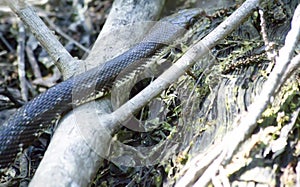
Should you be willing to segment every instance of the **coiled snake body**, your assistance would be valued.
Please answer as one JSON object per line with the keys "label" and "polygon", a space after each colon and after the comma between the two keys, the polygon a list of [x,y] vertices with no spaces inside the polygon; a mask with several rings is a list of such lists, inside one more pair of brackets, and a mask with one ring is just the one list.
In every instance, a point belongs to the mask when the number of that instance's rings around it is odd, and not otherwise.
{"label": "coiled snake body", "polygon": [[[0,168],[5,168],[14,160],[18,152],[27,147],[34,141],[39,131],[46,128],[61,114],[72,109],[74,102],[74,92],[76,95],[75,101],[79,100],[103,90],[111,87],[116,77],[128,66],[135,63],[143,63],[143,58],[148,58],[155,54],[157,50],[181,36],[188,27],[192,25],[194,20],[201,15],[200,9],[192,9],[190,10],[185,10],[165,18],[153,26],[153,27],[142,41],[124,53],[107,62],[102,66],[94,68],[88,71],[78,75],[58,84],[39,95],[16,111],[0,128]],[[167,23],[168,26],[162,23]]]}

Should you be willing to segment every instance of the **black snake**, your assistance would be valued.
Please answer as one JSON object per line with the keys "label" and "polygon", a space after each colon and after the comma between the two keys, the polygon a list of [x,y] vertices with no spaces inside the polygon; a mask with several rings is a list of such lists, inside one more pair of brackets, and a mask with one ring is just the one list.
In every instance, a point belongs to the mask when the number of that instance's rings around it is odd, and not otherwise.
{"label": "black snake", "polygon": [[[127,67],[135,63],[140,63],[139,66],[142,66],[144,61],[142,59],[150,57],[165,45],[170,43],[186,31],[203,12],[199,9],[190,9],[181,11],[173,15],[164,18],[152,27],[144,39],[139,43],[120,55],[107,62],[103,65],[92,69],[69,79],[56,85],[45,92],[39,95],[16,111],[0,128],[0,168],[6,168],[16,157],[17,153],[30,145],[38,135],[38,132],[48,127],[58,116],[67,111],[71,110],[74,105],[78,105],[77,100],[81,100],[98,92],[111,88],[116,77]],[[76,92],[76,99],[72,96]]]}

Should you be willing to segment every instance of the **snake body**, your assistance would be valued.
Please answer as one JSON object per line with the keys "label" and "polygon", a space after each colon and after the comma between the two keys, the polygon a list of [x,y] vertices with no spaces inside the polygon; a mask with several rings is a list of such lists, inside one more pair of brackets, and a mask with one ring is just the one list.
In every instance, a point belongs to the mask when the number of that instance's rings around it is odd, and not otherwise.
{"label": "snake body", "polygon": [[188,27],[192,25],[194,20],[201,15],[200,9],[191,9],[189,10],[184,10],[163,19],[152,27],[144,39],[139,43],[122,54],[110,60],[103,65],[90,70],[75,76],[52,87],[45,92],[36,97],[17,110],[0,128],[0,168],[5,168],[15,159],[17,154],[32,143],[37,137],[39,132],[47,127],[63,113],[70,110],[81,100],[103,90],[111,88],[118,74],[127,67],[135,63],[144,63],[142,59],[150,57],[165,45],[170,43],[185,32]]}

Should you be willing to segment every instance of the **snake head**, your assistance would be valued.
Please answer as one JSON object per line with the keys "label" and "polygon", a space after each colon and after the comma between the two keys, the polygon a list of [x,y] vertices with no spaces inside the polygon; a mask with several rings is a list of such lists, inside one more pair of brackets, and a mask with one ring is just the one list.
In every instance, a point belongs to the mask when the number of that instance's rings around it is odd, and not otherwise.
{"label": "snake head", "polygon": [[203,10],[199,8],[195,8],[193,9],[187,9],[181,10],[177,13],[166,17],[161,20],[164,21],[165,21],[175,25],[179,27],[183,27],[187,29],[195,23],[199,18],[205,14]]}

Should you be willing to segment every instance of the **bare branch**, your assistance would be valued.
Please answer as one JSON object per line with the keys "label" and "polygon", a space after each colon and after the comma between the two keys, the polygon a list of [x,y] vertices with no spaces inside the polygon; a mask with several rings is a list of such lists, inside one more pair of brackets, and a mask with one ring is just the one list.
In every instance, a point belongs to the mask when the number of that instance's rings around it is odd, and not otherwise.
{"label": "bare branch", "polygon": [[272,49],[272,44],[274,44],[270,42],[268,38],[267,31],[267,26],[264,18],[264,14],[263,10],[259,10],[260,20],[261,24],[260,22],[261,30],[261,34],[266,47],[266,52],[269,60],[272,61],[275,59],[276,53],[275,54],[274,49]]}
{"label": "bare branch", "polygon": [[38,63],[34,56],[34,54],[32,48],[27,45],[25,48],[28,60],[30,64],[33,71],[34,75],[37,79],[42,79],[42,74],[38,65]]}
{"label": "bare branch", "polygon": [[66,39],[70,41],[80,49],[87,53],[91,52],[89,50],[89,49],[84,46],[64,32],[52,22],[46,14],[42,15],[47,24],[53,29],[60,35]]}
{"label": "bare branch", "polygon": [[18,53],[18,71],[20,84],[22,100],[23,99],[24,101],[28,101],[28,89],[26,83],[27,79],[26,81],[25,64],[25,29],[22,23],[20,21],[19,24],[19,30],[18,47],[17,51]]}
{"label": "bare branch", "polygon": [[297,55],[292,59],[290,64],[288,66],[287,70],[283,76],[281,80],[280,86],[281,85],[292,75],[290,74],[293,74],[298,68],[299,70],[300,64],[300,54]]}

